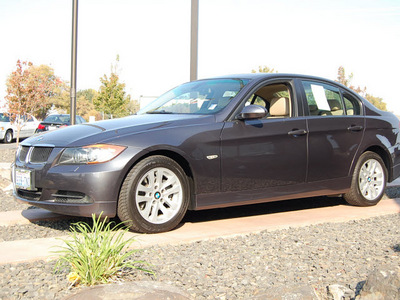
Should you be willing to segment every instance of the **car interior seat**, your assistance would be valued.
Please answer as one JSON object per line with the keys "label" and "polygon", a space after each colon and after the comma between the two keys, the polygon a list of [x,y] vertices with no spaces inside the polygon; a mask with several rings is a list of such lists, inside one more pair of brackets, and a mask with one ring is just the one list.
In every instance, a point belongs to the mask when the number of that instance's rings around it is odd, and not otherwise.
{"label": "car interior seat", "polygon": [[278,98],[273,98],[270,103],[269,117],[267,118],[285,118],[290,116],[290,106],[289,99],[285,97],[282,97]]}
{"label": "car interior seat", "polygon": [[331,114],[334,115],[343,115],[344,112],[339,101],[340,100],[334,99],[328,99],[328,103],[331,109]]}

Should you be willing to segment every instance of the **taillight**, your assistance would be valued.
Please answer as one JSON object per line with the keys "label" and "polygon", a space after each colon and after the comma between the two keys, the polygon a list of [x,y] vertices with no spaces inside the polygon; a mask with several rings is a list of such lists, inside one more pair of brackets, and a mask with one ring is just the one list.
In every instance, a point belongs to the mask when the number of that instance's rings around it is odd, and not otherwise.
{"label": "taillight", "polygon": [[41,129],[45,129],[45,126],[41,124],[39,124],[38,127],[38,129],[43,130]]}

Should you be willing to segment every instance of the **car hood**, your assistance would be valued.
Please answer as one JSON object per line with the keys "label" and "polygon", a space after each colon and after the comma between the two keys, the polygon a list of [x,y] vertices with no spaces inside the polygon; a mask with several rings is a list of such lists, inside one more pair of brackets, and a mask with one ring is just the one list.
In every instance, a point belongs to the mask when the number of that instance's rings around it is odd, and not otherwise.
{"label": "car hood", "polygon": [[123,118],[81,124],[67,127],[43,133],[37,134],[23,141],[21,144],[26,146],[35,145],[62,147],[70,147],[81,146],[95,143],[112,142],[112,139],[123,135],[140,133],[146,131],[151,131],[161,129],[185,126],[210,122],[210,118],[214,120],[214,116],[198,115],[148,114],[149,115],[136,115]]}

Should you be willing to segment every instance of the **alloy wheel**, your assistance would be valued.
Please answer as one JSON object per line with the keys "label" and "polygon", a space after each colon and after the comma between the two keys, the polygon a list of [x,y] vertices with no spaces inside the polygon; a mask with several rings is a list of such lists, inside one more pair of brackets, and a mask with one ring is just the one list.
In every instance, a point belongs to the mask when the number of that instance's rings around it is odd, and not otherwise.
{"label": "alloy wheel", "polygon": [[138,182],[136,189],[136,206],[141,216],[147,221],[154,224],[161,224],[169,221],[177,215],[182,205],[183,197],[183,191],[182,184],[176,174],[172,171],[166,168],[158,167],[150,170],[144,174]]}
{"label": "alloy wheel", "polygon": [[362,195],[365,199],[372,201],[379,197],[384,188],[385,184],[385,177],[383,168],[381,164],[377,160],[373,159],[368,159],[362,166],[359,173],[359,188]]}

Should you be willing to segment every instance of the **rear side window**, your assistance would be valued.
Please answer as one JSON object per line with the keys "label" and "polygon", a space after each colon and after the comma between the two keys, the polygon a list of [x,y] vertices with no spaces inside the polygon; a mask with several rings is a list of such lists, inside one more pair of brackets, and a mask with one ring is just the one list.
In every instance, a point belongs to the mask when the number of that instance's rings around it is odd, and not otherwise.
{"label": "rear side window", "polygon": [[347,115],[361,115],[361,106],[359,101],[350,95],[346,94],[344,94],[343,97]]}
{"label": "rear side window", "polygon": [[341,98],[339,89],[333,86],[326,84],[316,82],[306,81],[302,81],[302,82],[307,100],[309,111],[310,116],[340,116],[345,114],[345,111],[343,107],[343,103]]}

